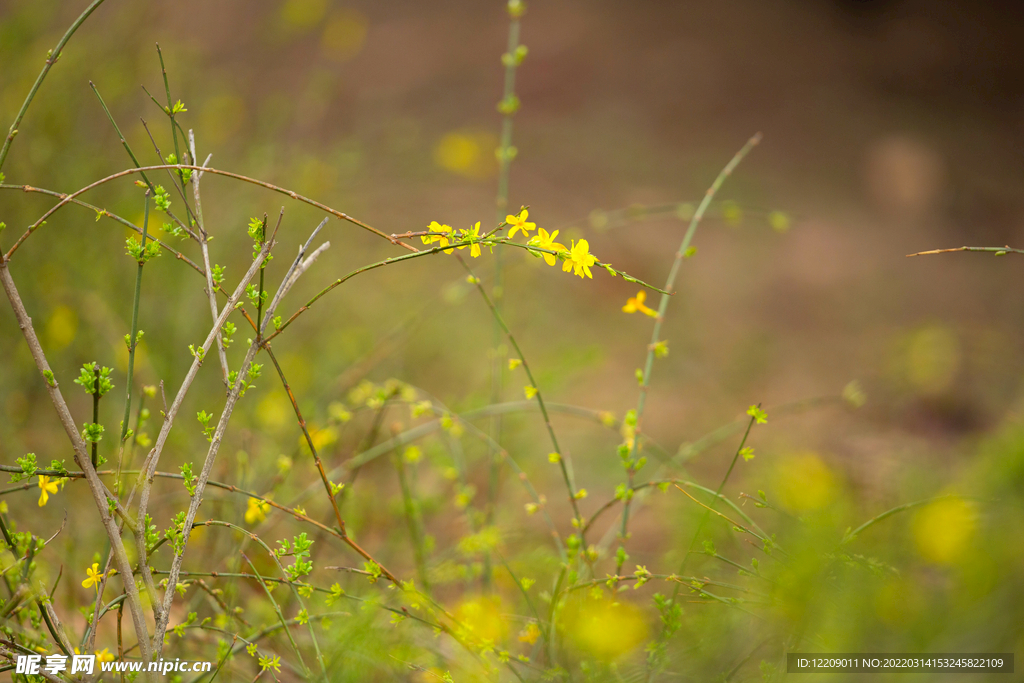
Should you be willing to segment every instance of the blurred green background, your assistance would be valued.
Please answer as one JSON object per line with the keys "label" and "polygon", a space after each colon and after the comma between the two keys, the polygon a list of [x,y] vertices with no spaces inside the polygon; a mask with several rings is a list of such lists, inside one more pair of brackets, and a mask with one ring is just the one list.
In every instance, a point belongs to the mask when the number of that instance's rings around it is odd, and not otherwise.
{"label": "blurred green background", "polygon": [[[586,237],[597,256],[650,283],[663,283],[686,223],[645,207],[698,201],[719,169],[755,130],[766,136],[725,186],[697,236],[698,255],[684,264],[663,332],[672,352],[655,366],[644,429],[671,453],[762,402],[770,420],[752,436],[758,457],[739,466],[725,492],[732,498],[761,489],[779,510],[744,508],[801,558],[771,583],[775,604],[766,623],[715,605],[686,606],[686,625],[672,646],[674,670],[706,680],[739,664],[734,680],[759,680],[758,661],[777,662],[780,644],[799,631],[820,651],[1021,651],[1024,457],[1021,290],[1015,258],[968,254],[905,258],[905,254],[938,247],[1019,245],[1024,209],[1019,153],[1024,132],[1024,64],[1014,2],[596,2],[531,2],[521,36],[530,53],[519,70],[510,206],[529,205],[530,219],[568,239]],[[158,163],[139,116],[169,152],[169,125],[138,85],[163,98],[155,41],[164,49],[172,95],[189,109],[180,119],[212,166],[280,184],[390,232],[422,230],[432,219],[458,227],[493,222],[506,16],[503,2],[349,2],[317,0],[132,3],[109,0],[75,35],[30,108],[4,169],[8,182],[68,192],[131,165],[87,83],[94,81],[142,163]],[[335,467],[358,450],[370,422],[336,431],[329,409],[362,380],[400,379],[459,413],[488,403],[493,323],[456,262],[440,255],[364,274],[328,295],[273,344],[329,464]],[[101,415],[112,433],[120,417],[135,262],[124,255],[125,228],[74,205],[58,213],[19,250],[10,267],[77,420],[86,421],[90,402],[70,381],[87,360],[113,366],[116,389]],[[636,288],[600,273],[583,282],[517,252],[506,254],[506,315],[549,400],[622,414],[636,404],[635,368],[642,365],[652,321],[620,310]],[[286,397],[271,372],[238,409],[214,477],[286,499],[315,476]],[[136,368],[138,383],[177,386],[210,322],[201,278],[166,254],[146,267],[140,324],[146,335]],[[285,210],[277,259],[268,271],[273,284],[322,214],[273,194],[208,174],[202,184],[212,261],[225,265],[230,286],[249,264],[248,217]],[[7,304],[0,311],[0,460],[10,465],[27,452],[72,462],[71,453]],[[0,122],[12,121],[46,54],[80,10],[81,2],[0,1]],[[393,466],[384,458],[361,473],[346,504],[353,533],[398,573],[413,572]],[[12,518],[45,538],[59,525],[63,508],[83,510],[47,551],[51,568],[86,566],[105,546],[84,487],[76,483],[36,513],[35,490],[8,495]],[[637,509],[628,546],[634,564],[671,574],[691,539],[700,510],[673,488]],[[449,552],[467,532],[440,439],[417,480],[437,570],[474,563]],[[615,450],[617,434],[564,415],[555,419],[592,513],[624,478]],[[396,253],[388,243],[332,218],[323,234],[332,246],[281,305],[284,316],[344,272]],[[564,534],[570,514],[537,417],[530,412],[507,419],[504,443],[543,494]],[[541,524],[521,511],[527,499],[507,476],[497,516],[507,554],[548,582],[557,569]],[[188,415],[221,408],[219,373],[211,358],[191,393],[161,469],[202,458],[206,441]],[[966,495],[906,511],[874,526],[846,549],[885,566],[875,572],[822,560],[850,528],[896,505],[948,493]],[[4,249],[53,203],[48,197],[0,191]],[[84,199],[141,224],[142,198],[128,179],[91,193]],[[735,437],[695,458],[684,475],[715,488],[735,450]],[[786,415],[771,408],[809,398],[836,397],[855,379],[868,401],[856,411],[837,400]],[[486,491],[485,447],[465,439],[478,504]],[[743,565],[755,551],[711,522],[708,532]],[[164,527],[185,496],[175,482],[155,501]],[[208,493],[210,514],[243,516],[245,500]],[[318,565],[355,563],[334,546],[319,548]],[[66,580],[57,603],[82,604],[87,592]],[[381,655],[358,680],[376,680],[397,663]],[[466,580],[438,591],[455,603],[477,590]],[[294,459],[293,481],[274,483],[280,454]],[[387,414],[383,436],[412,423],[406,411]],[[520,400],[522,376],[506,373],[506,400]],[[267,538],[292,534],[290,520],[270,518]],[[472,264],[487,279],[495,261],[486,254]],[[656,631],[648,599],[637,590],[636,601]],[[779,209],[789,220],[774,230],[767,216]],[[690,572],[721,572],[702,558]],[[198,261],[194,243],[179,248]]]}

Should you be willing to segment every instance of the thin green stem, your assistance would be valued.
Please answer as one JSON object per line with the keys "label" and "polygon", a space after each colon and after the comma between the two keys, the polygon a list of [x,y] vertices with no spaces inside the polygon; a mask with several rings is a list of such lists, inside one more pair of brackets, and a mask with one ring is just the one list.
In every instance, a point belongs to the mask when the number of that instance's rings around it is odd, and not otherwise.
{"label": "thin green stem", "polygon": [[39,74],[17,114],[0,151],[0,170],[2,168],[14,138],[18,132],[18,128],[41,85],[52,67],[58,60],[64,47],[77,30],[104,0],[94,0],[71,25],[66,31],[55,47],[49,52],[43,68]]}
{"label": "thin green stem", "polygon": [[[172,135],[172,139],[176,157],[179,162],[184,161],[179,148],[177,133],[180,126],[177,126],[174,108],[172,103],[167,72],[161,50],[157,42],[156,48],[161,67],[161,71],[164,84],[167,102],[166,109],[166,113],[169,118]],[[185,194],[185,181],[183,175],[179,171],[178,176],[183,197]],[[192,163],[198,163],[197,159],[193,158]],[[186,205],[187,207],[187,198],[185,200]]]}
{"label": "thin green stem", "polygon": [[425,592],[429,592],[430,587],[427,573],[422,523],[415,498],[412,491],[405,467],[404,455],[396,450],[393,457],[399,481],[403,504],[403,510],[410,536],[418,578]]}
{"label": "thin green stem", "polygon": [[282,626],[295,654],[302,668],[302,672],[305,677],[308,677],[310,673],[308,668],[304,661],[300,650],[293,636],[289,625],[282,612],[269,587],[250,558],[243,553],[243,556],[250,566],[258,581],[263,588],[278,618],[279,622]]}
{"label": "thin green stem", "polygon": [[580,551],[589,566],[590,562],[587,553],[586,537],[582,527],[584,520],[578,507],[577,490],[567,467],[566,455],[561,449],[540,389],[525,357],[515,337],[476,276],[463,259],[458,257],[483,299],[486,305],[503,331],[521,363],[532,388],[553,448],[553,456],[557,456],[557,462],[568,493],[568,498],[574,514],[574,525],[580,528]]}
{"label": "thin green stem", "polygon": [[[142,275],[145,262],[141,259],[138,263],[134,293],[130,335],[128,345],[129,354],[126,381],[126,394],[120,439],[123,445],[128,433],[130,412],[132,400],[133,379],[135,356],[138,343],[138,321],[140,304]],[[150,202],[150,194],[148,189],[145,194],[143,227],[142,231],[141,246],[144,254],[148,236],[148,222]]]}
{"label": "thin green stem", "polygon": [[[94,374],[93,395],[93,402],[92,424],[99,424],[99,402],[101,397],[100,390],[100,367],[99,363],[93,363]],[[91,461],[94,469],[98,467],[98,440],[93,440],[91,446]]]}
{"label": "thin green stem", "polygon": [[[454,250],[474,245],[505,245],[522,249],[535,254],[550,254],[563,257],[565,253],[511,241],[507,239],[468,238],[446,245],[437,245],[412,253],[386,259],[360,267],[339,278],[316,294],[287,319],[279,328],[265,338],[267,342],[272,340],[294,322],[296,318],[307,310],[322,297],[351,278],[378,268],[442,252],[448,253]],[[642,281],[612,267],[609,263],[599,262],[596,265],[601,267],[614,276],[621,276],[625,280],[660,293],[667,294],[667,292]],[[435,233],[414,233],[413,236],[431,234]]]}
{"label": "thin green stem", "polygon": [[[648,345],[636,411],[636,424],[634,436],[625,460],[627,472],[627,490],[632,488],[637,471],[639,459],[634,457],[636,451],[640,448],[643,436],[643,418],[657,346],[667,311],[670,295],[664,292],[661,297],[650,341]],[[741,148],[720,172],[708,190],[690,221],[689,225],[679,248],[676,253],[664,288],[665,292],[672,292],[683,260],[686,256],[696,231],[707,209],[720,187],[751,149],[759,143],[762,134],[757,133]],[[628,537],[628,526],[630,514],[630,500],[627,499],[624,505],[620,531],[620,547],[616,567],[616,573],[620,573],[625,560],[624,545]]]}
{"label": "thin green stem", "polygon": [[[508,207],[510,168],[514,156],[512,144],[513,119],[519,104],[515,94],[515,82],[518,63],[516,56],[519,45],[521,3],[510,3],[508,8],[510,16],[506,54],[502,58],[505,68],[502,100],[498,106],[503,115],[498,157],[499,165],[495,223],[500,224]],[[504,376],[504,366],[497,351],[500,346],[502,330],[496,321],[493,327],[490,404],[501,401]],[[493,523],[499,488],[501,460],[492,448],[490,454],[487,502],[485,518],[488,525]],[[504,297],[503,247],[499,246],[496,252],[492,287],[491,291],[497,310],[502,312]],[[502,423],[501,414],[496,414],[490,418],[489,435],[493,442],[500,443]],[[489,552],[485,557],[483,580],[485,589],[489,589],[491,577],[491,560]]]}

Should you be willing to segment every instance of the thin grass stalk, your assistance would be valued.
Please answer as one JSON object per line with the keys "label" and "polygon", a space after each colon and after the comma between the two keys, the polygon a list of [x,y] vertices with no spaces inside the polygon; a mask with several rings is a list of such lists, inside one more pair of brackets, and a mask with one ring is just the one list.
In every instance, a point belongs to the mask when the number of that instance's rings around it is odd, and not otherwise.
{"label": "thin grass stalk", "polygon": [[[509,0],[508,11],[510,17],[506,52],[503,57],[505,67],[502,99],[498,107],[503,114],[501,136],[498,151],[499,170],[497,187],[495,224],[500,224],[507,209],[508,203],[511,164],[514,157],[512,143],[513,123],[516,107],[511,106],[515,100],[515,82],[518,63],[516,56],[519,45],[521,6],[520,0]],[[502,333],[500,324],[493,322],[490,404],[501,402],[504,376],[504,369],[498,349],[501,345]],[[488,494],[485,515],[486,525],[492,524],[498,497],[501,459],[492,448],[489,454]],[[494,258],[494,271],[491,292],[498,311],[502,311],[504,298],[503,248],[498,246]],[[492,442],[501,443],[502,417],[499,413],[490,418],[489,433]],[[483,582],[485,590],[489,589],[491,578],[491,562],[490,553],[486,553],[484,563]]]}
{"label": "thin grass stalk", "polygon": [[578,508],[577,490],[567,467],[566,460],[567,455],[561,449],[556,435],[540,389],[521,350],[515,337],[476,276],[465,261],[458,255],[460,262],[468,273],[478,291],[497,322],[502,329],[520,361],[530,383],[536,390],[535,397],[554,451],[558,456],[558,465],[568,492],[569,501],[574,514],[574,525],[580,529],[580,550],[584,559],[590,564],[587,554],[586,538],[582,528],[585,521]]}
{"label": "thin grass stalk", "polygon": [[[138,341],[138,325],[142,278],[145,261],[141,259],[137,265],[136,279],[133,297],[132,316],[128,349],[129,353],[126,377],[126,388],[125,405],[123,413],[121,434],[119,439],[118,472],[115,488],[115,493],[119,493],[120,473],[125,443],[128,434],[130,414],[132,400],[135,357]],[[144,254],[148,236],[148,224],[150,200],[150,193],[148,188],[145,193],[144,214],[141,242],[142,252]]]}
{"label": "thin grass stalk", "polygon": [[18,112],[0,149],[0,169],[2,169],[12,143],[18,132],[18,128],[39,89],[50,70],[60,57],[64,47],[77,30],[94,11],[102,4],[105,0],[94,0],[69,27],[53,49],[48,54],[43,68],[37,77],[27,96]]}
{"label": "thin grass stalk", "polygon": [[407,474],[404,459],[404,455],[396,450],[393,458],[398,477],[403,503],[403,510],[410,537],[416,569],[417,577],[425,592],[429,592],[430,588],[427,572],[422,524]]}
{"label": "thin grass stalk", "polygon": [[[757,133],[749,139],[746,143],[723,168],[707,191],[692,218],[679,248],[676,253],[664,288],[665,292],[672,292],[682,261],[686,256],[696,231],[709,205],[724,182],[743,159],[760,142],[761,134]],[[662,294],[646,356],[636,411],[636,426],[633,440],[627,458],[627,491],[633,486],[637,470],[635,454],[640,447],[643,437],[642,427],[644,411],[652,373],[656,346],[659,341],[670,298],[670,294]],[[630,512],[630,500],[627,499],[624,504],[620,534],[620,547],[624,551],[618,553],[616,564],[616,574],[621,573],[625,558],[624,545],[628,537],[628,527]]]}

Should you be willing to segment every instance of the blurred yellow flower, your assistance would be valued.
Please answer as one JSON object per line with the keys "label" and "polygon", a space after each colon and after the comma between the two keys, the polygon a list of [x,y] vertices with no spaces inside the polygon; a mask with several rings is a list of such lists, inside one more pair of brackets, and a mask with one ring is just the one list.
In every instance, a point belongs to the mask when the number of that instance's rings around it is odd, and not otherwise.
{"label": "blurred yellow flower", "polygon": [[563,271],[568,272],[571,270],[577,275],[582,278],[586,277],[592,279],[592,275],[590,267],[596,263],[597,259],[595,256],[589,253],[589,242],[585,239],[581,239],[578,243],[574,242],[569,254],[569,258],[563,264]]}
{"label": "blurred yellow flower", "polygon": [[495,147],[497,140],[492,133],[462,130],[448,133],[439,140],[434,149],[434,159],[437,165],[446,170],[471,179],[482,179],[490,176],[497,170],[497,160],[487,152]]}
{"label": "blurred yellow flower", "polygon": [[367,17],[356,10],[350,9],[342,9],[335,12],[328,20],[321,41],[321,47],[324,55],[336,61],[345,61],[357,55],[364,45],[369,23]]}
{"label": "blurred yellow flower", "polygon": [[537,393],[536,387],[532,386],[524,386],[524,394],[527,400],[532,399]]}
{"label": "blurred yellow flower", "polygon": [[93,563],[91,566],[87,568],[87,578],[82,581],[82,586],[87,588],[95,586],[98,591],[98,585],[103,578],[104,574],[99,572],[99,563]]}
{"label": "blurred yellow flower", "polygon": [[781,459],[776,472],[776,489],[780,501],[787,510],[797,513],[819,509],[829,504],[835,497],[838,487],[834,474],[816,454],[808,452],[788,456]]}
{"label": "blurred yellow flower", "polygon": [[54,351],[58,351],[68,346],[75,338],[77,333],[78,321],[76,313],[70,308],[64,305],[58,305],[53,311],[44,328],[49,347]]}
{"label": "blurred yellow flower", "polygon": [[945,391],[952,385],[961,366],[962,354],[959,340],[953,331],[941,325],[932,325],[918,330],[909,338],[905,361],[907,378],[912,386],[922,394],[934,395]]}
{"label": "blurred yellow flower", "polygon": [[565,609],[562,623],[567,639],[577,648],[606,661],[615,660],[640,646],[647,638],[648,628],[641,612],[637,607],[629,603],[607,599],[588,599],[581,603],[570,603]]}
{"label": "blurred yellow flower", "polygon": [[478,596],[463,601],[456,610],[456,617],[461,625],[475,638],[483,641],[496,642],[505,636],[506,622],[502,616],[503,611],[500,599],[496,596]]}
{"label": "blurred yellow flower", "polygon": [[509,238],[513,238],[518,231],[522,232],[524,236],[529,237],[529,232],[536,228],[536,224],[532,222],[526,222],[529,215],[528,209],[523,209],[518,216],[510,215],[506,215],[506,222],[510,227]]}
{"label": "blurred yellow flower", "polygon": [[975,532],[976,520],[976,513],[972,504],[962,498],[950,497],[930,503],[918,512],[913,521],[913,534],[916,546],[921,555],[930,562],[942,564],[950,564],[963,555]]}
{"label": "blurred yellow flower", "polygon": [[[549,234],[544,228],[539,228],[536,236],[531,237],[528,243],[543,249],[559,252],[564,252],[569,251],[567,247],[554,241],[560,230],[555,230]],[[550,266],[554,266],[558,259],[555,254],[547,253],[543,253],[542,256],[545,262]]]}
{"label": "blurred yellow flower", "polygon": [[657,317],[657,312],[645,305],[646,295],[646,291],[640,290],[635,297],[628,299],[626,304],[621,309],[627,313],[641,312],[651,317]]}
{"label": "blurred yellow flower", "polygon": [[266,520],[266,514],[270,509],[270,504],[264,500],[250,497],[248,500],[248,506],[244,516],[245,522],[251,525]]}
{"label": "blurred yellow flower", "polygon": [[38,485],[41,490],[40,497],[38,501],[38,506],[42,507],[46,505],[50,494],[56,494],[58,491],[58,482],[54,481],[51,481],[50,477],[45,475],[38,475]]}
{"label": "blurred yellow flower", "polygon": [[95,651],[96,660],[101,663],[106,662],[110,662],[114,661],[114,656],[109,650],[109,648],[105,648],[102,650]]}
{"label": "blurred yellow flower", "polygon": [[519,633],[518,640],[532,645],[536,642],[541,633],[541,632],[538,626],[535,622],[531,622]]}

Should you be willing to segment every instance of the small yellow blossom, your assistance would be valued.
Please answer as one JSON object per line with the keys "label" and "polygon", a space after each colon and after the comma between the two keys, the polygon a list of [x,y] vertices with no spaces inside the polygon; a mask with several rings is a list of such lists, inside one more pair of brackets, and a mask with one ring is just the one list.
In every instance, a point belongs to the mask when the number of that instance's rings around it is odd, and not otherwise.
{"label": "small yellow blossom", "polygon": [[[435,242],[439,242],[443,248],[449,245],[449,236],[439,235],[425,235],[420,237],[424,244],[430,244]],[[428,227],[429,232],[450,234],[453,231],[451,226],[440,224],[433,220]],[[445,253],[450,254],[454,251],[451,249],[444,249]]]}
{"label": "small yellow blossom", "polygon": [[87,569],[87,578],[82,581],[82,586],[88,588],[95,585],[98,591],[98,585],[103,578],[104,574],[99,572],[99,563],[94,563],[89,567]]}
{"label": "small yellow blossom", "polygon": [[56,494],[58,491],[58,481],[51,481],[49,476],[43,475],[39,475],[38,480],[38,485],[41,490],[40,497],[38,501],[38,506],[42,507],[46,505],[50,494]]}
{"label": "small yellow blossom", "polygon": [[250,497],[248,500],[248,506],[244,517],[247,524],[255,524],[265,520],[267,511],[268,513],[271,507],[268,502]]}
{"label": "small yellow blossom", "polygon": [[114,656],[109,650],[109,648],[105,648],[102,650],[95,651],[95,655],[97,660],[101,663],[106,662],[110,662],[114,661]]}
{"label": "small yellow blossom", "polygon": [[524,393],[527,400],[532,399],[537,393],[537,388],[533,386],[524,386]]}
{"label": "small yellow blossom", "polygon": [[597,258],[593,255],[589,253],[589,244],[587,240],[581,239],[577,244],[574,240],[572,248],[569,251],[569,257],[563,264],[563,271],[568,272],[571,270],[577,275],[582,278],[586,277],[592,279],[592,275],[590,267],[597,262]]}
{"label": "small yellow blossom", "polygon": [[281,664],[279,656],[266,655],[266,656],[261,655],[259,658],[259,665],[261,669],[261,672],[272,668],[275,672],[280,672],[280,668]]}
{"label": "small yellow blossom", "polygon": [[521,359],[515,358],[510,358],[508,362],[508,366],[509,370],[514,370],[521,365],[522,362]]}
{"label": "small yellow blossom", "polygon": [[[461,235],[462,239],[479,238],[480,223],[478,220],[470,230],[461,230]],[[481,249],[479,243],[474,242],[473,244],[469,245],[471,249],[471,257],[476,258],[481,255]],[[466,245],[458,247],[459,250],[465,249]]]}
{"label": "small yellow blossom", "polygon": [[628,299],[626,304],[622,308],[623,312],[632,313],[639,311],[651,317],[657,317],[657,312],[645,305],[646,295],[646,291],[640,290],[635,297]]}
{"label": "small yellow blossom", "polygon": [[561,461],[561,455],[557,452],[553,452],[548,455],[549,462],[553,463],[557,463]]}
{"label": "small yellow blossom", "polygon": [[521,642],[527,643],[532,645],[536,642],[541,633],[537,623],[531,622],[519,633],[518,640]]}
{"label": "small yellow blossom", "polygon": [[522,231],[523,235],[528,237],[530,232],[536,227],[535,223],[526,221],[529,215],[528,210],[523,209],[519,215],[520,216],[506,215],[506,222],[511,228],[509,234],[510,238],[514,237],[517,231]]}
{"label": "small yellow blossom", "polygon": [[[536,236],[530,238],[529,244],[540,248],[558,252],[564,252],[569,251],[567,247],[554,241],[560,231],[556,230],[549,234],[544,228],[539,228]],[[554,266],[558,259],[556,255],[551,253],[543,253],[542,256],[547,265]]]}

